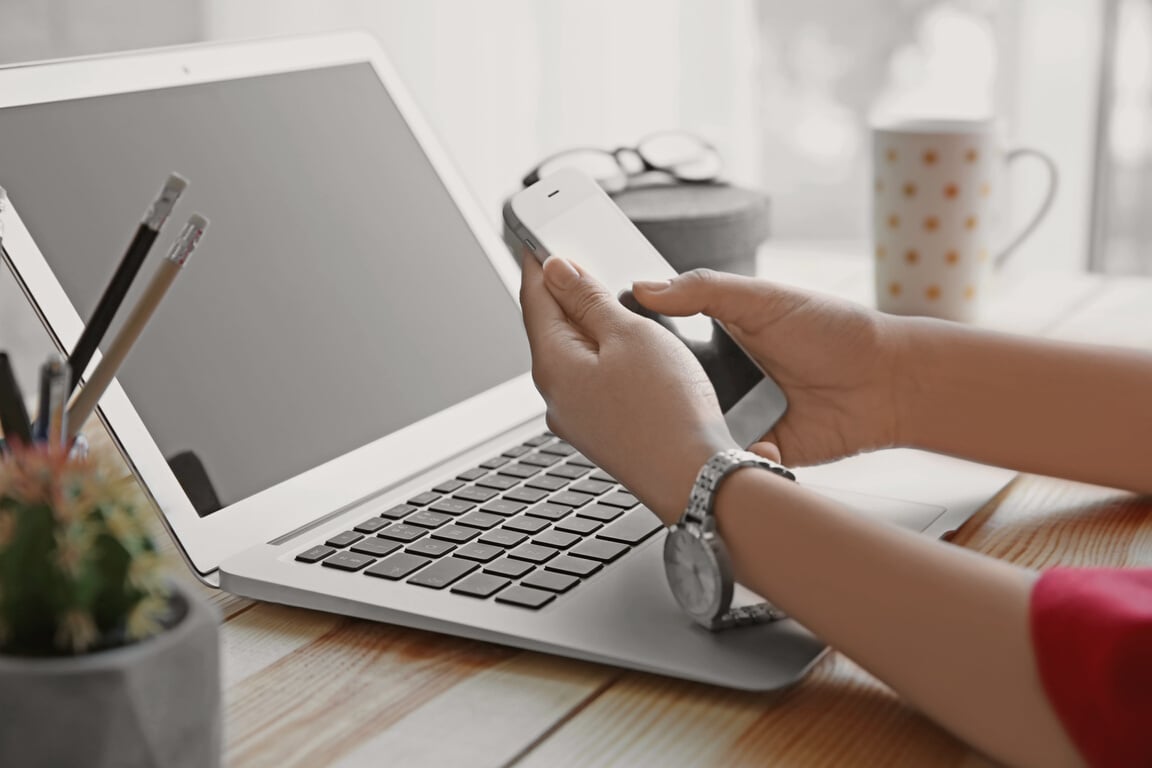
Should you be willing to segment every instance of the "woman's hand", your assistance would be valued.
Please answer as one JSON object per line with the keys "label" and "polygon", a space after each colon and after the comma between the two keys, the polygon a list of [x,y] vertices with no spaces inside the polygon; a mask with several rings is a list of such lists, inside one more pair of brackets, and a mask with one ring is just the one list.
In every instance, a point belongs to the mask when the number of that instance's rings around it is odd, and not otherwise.
{"label": "woman's hand", "polygon": [[790,404],[785,415],[753,450],[789,464],[804,465],[826,462],[863,451],[894,445],[899,439],[898,419],[900,398],[897,392],[903,337],[901,321],[828,297],[787,289],[762,280],[696,269],[665,283],[636,282],[632,293],[646,308],[674,317],[703,313],[723,322],[730,332],[784,390]]}
{"label": "woman's hand", "polygon": [[736,446],[727,429],[713,389],[702,368],[681,342],[654,322],[631,313],[599,283],[566,260],[552,256],[542,269],[531,254],[523,259],[521,300],[533,361],[533,377],[548,406],[547,425],[632,490],[642,502],[669,524],[680,518],[697,472],[715,452]]}

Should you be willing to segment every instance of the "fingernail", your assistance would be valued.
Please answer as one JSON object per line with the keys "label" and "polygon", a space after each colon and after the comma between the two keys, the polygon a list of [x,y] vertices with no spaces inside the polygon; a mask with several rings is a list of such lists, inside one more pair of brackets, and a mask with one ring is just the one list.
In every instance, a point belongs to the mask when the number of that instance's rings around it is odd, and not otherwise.
{"label": "fingernail", "polygon": [[634,284],[634,288],[640,288],[649,292],[661,292],[671,287],[671,280],[663,280],[661,281],[636,281]]}
{"label": "fingernail", "polygon": [[544,265],[544,271],[546,280],[557,288],[566,289],[574,285],[580,277],[578,273],[571,263],[561,257],[551,256]]}

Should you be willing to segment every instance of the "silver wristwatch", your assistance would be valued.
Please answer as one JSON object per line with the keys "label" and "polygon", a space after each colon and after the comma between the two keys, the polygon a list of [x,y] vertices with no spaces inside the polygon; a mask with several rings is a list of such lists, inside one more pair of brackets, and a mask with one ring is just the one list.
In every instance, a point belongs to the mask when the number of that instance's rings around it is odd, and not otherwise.
{"label": "silver wristwatch", "polygon": [[689,503],[680,521],[671,528],[665,542],[664,555],[666,574],[673,594],[687,614],[698,623],[711,630],[780,619],[784,616],[768,603],[732,609],[734,578],[729,555],[717,532],[713,509],[717,488],[731,472],[744,467],[761,467],[781,476],[794,481],[796,476],[785,467],[748,451],[729,449],[716,454],[700,469],[690,495]]}

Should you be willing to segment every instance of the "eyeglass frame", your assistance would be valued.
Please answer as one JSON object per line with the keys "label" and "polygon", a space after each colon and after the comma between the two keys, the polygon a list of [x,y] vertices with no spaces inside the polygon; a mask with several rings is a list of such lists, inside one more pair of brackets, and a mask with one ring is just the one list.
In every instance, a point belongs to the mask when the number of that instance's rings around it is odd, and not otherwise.
{"label": "eyeglass frame", "polygon": [[[629,180],[650,172],[658,172],[667,174],[680,183],[696,185],[719,184],[720,172],[709,178],[703,179],[682,177],[670,168],[659,166],[649,161],[639,149],[645,142],[662,135],[679,133],[698,142],[703,149],[712,151],[719,158],[719,152],[712,143],[694,134],[678,131],[662,131],[644,136],[633,146],[623,146],[610,150],[597,147],[576,147],[560,151],[548,156],[522,179],[522,186],[526,188],[541,180],[540,171],[551,162],[565,155],[581,152],[595,152],[612,157],[622,173],[625,181],[624,188],[628,186]],[[641,162],[641,169],[637,171],[630,171],[621,160],[621,156],[628,152]]]}

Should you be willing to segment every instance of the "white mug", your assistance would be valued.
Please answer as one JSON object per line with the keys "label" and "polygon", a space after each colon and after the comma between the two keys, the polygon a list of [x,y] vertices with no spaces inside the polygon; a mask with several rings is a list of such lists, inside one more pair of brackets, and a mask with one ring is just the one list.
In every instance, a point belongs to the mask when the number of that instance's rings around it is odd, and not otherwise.
{"label": "white mug", "polygon": [[[1000,265],[1033,232],[1048,211],[1055,196],[1058,174],[1054,162],[1039,150],[1020,148],[1004,151],[994,121],[910,121],[873,126],[873,234],[877,307],[884,312],[923,315],[967,322],[975,318],[992,269]],[[1039,159],[1048,172],[1048,189],[1026,226],[1005,244],[1000,233],[1008,165],[1023,156]]]}

